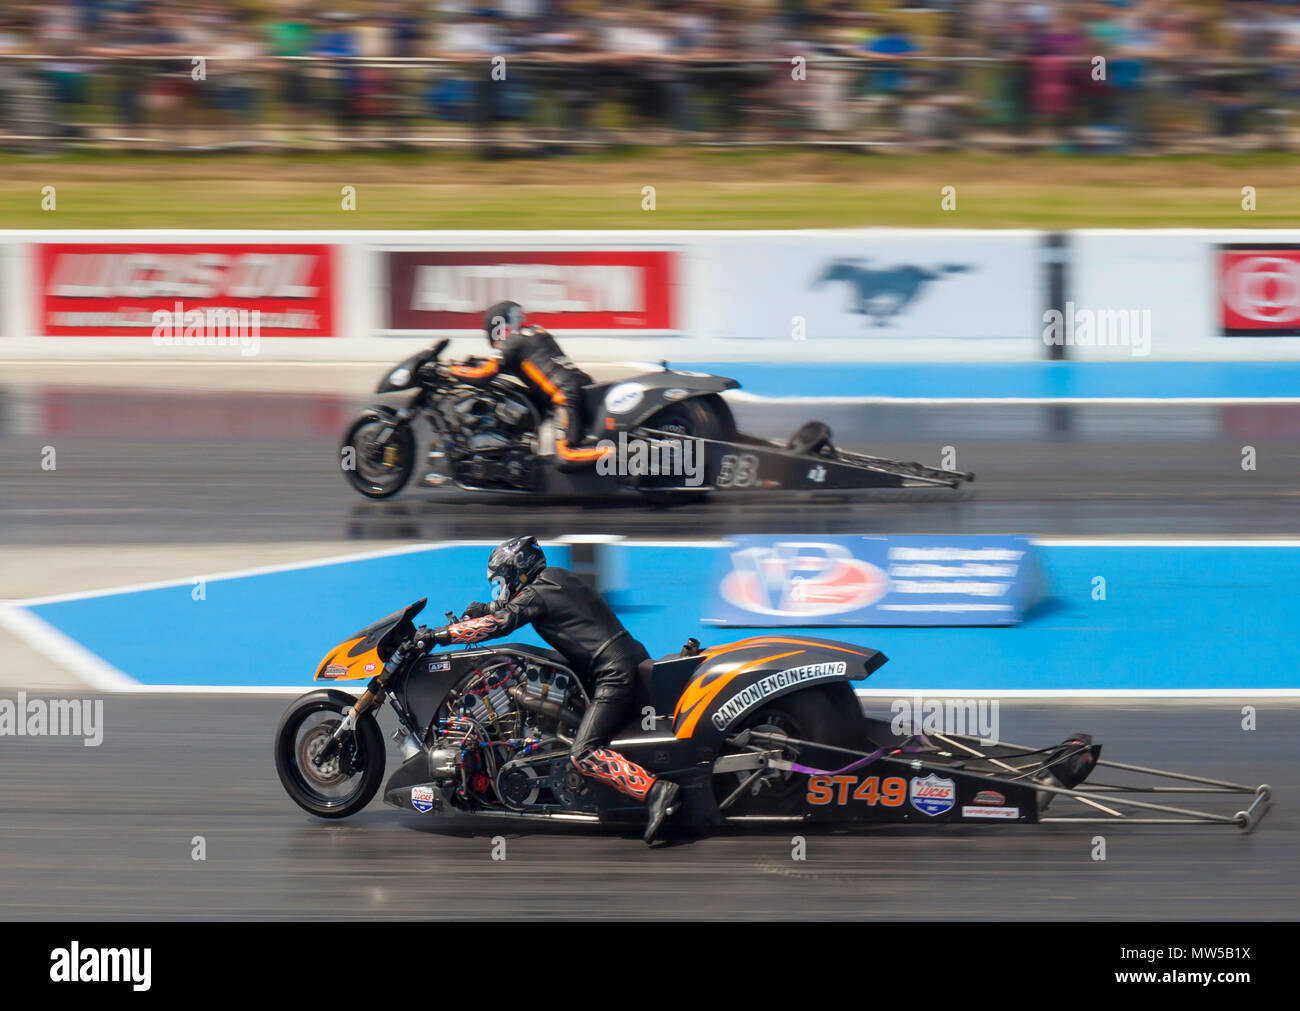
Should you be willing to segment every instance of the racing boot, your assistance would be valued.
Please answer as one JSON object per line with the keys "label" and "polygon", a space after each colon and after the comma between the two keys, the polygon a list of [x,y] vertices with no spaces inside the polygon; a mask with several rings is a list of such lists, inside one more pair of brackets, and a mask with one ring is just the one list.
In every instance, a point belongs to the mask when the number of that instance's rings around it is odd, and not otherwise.
{"label": "racing boot", "polygon": [[664,822],[676,809],[676,802],[680,789],[678,784],[657,778],[647,798],[648,814],[648,823],[643,838],[648,845],[654,841]]}
{"label": "racing boot", "polygon": [[596,438],[584,435],[583,428],[576,411],[566,407],[559,407],[556,412],[555,423],[555,450],[557,458],[557,468],[562,472],[573,472],[592,467],[613,449],[608,446],[598,446]]}

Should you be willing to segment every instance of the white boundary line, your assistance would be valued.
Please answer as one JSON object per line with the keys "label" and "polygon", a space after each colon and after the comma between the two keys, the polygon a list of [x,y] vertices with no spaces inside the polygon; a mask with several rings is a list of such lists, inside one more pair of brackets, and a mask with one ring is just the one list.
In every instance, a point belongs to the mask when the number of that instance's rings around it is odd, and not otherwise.
{"label": "white boundary line", "polygon": [[104,692],[138,691],[142,685],[30,611],[15,605],[0,606],[0,626],[44,655],[51,661],[79,678],[92,688]]}
{"label": "white boundary line", "polygon": [[[1285,396],[1239,396],[1185,397],[1119,396],[1095,397],[1079,396],[989,397],[976,395],[944,397],[875,395],[790,396],[758,394],[742,388],[724,391],[725,397],[744,403],[797,406],[863,406],[867,405],[926,406],[1023,406],[1044,405],[1086,406],[1216,406],[1239,405],[1300,405],[1300,394]],[[145,366],[162,368],[193,367],[248,368],[352,368],[383,369],[388,359],[339,360],[243,359],[238,360],[199,358],[179,360],[143,358],[91,359],[97,367],[134,367]],[[603,361],[579,361],[579,367],[600,371],[609,368],[637,368],[651,372],[660,371],[659,363]],[[34,366],[66,366],[66,359],[22,357],[3,359],[8,364]],[[681,367],[689,371],[692,363],[686,362]],[[876,363],[862,362],[857,364],[868,367]],[[746,365],[753,363],[737,362],[729,364]]]}
{"label": "white boundary line", "polygon": [[495,541],[458,540],[434,542],[298,561],[204,575],[200,575],[99,589],[8,601],[8,603],[26,607],[184,586],[193,586],[196,580],[215,582],[371,560],[377,558],[399,556],[452,547],[496,545]]}
{"label": "white boundary line", "polygon": [[1116,538],[1089,539],[1085,538],[1070,538],[1030,537],[1030,541],[1037,546],[1054,547],[1077,547],[1212,548],[1260,547],[1271,548],[1300,548],[1300,539],[1241,539],[1154,539],[1148,538],[1127,540]]}
{"label": "white boundary line", "polygon": [[912,699],[919,696],[925,699],[957,699],[962,698],[1017,699],[1109,700],[1118,699],[1207,699],[1292,698],[1300,700],[1300,686],[1293,688],[1268,688],[1258,689],[1232,688],[1210,689],[1189,688],[1169,689],[902,689],[855,688],[855,694],[862,698]]}
{"label": "white boundary line", "polygon": [[935,406],[1042,405],[1097,406],[1203,406],[1300,404],[1300,395],[1276,397],[1006,397],[914,397],[882,396],[770,396],[752,393],[742,389],[725,391],[726,398],[744,402],[777,405],[900,405]]}

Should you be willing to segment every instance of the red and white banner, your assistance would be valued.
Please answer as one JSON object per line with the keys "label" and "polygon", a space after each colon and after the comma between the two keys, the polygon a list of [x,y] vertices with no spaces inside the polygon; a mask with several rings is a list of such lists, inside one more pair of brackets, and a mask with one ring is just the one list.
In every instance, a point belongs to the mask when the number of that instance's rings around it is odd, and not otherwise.
{"label": "red and white banner", "polygon": [[500,300],[513,300],[524,306],[530,321],[567,332],[671,332],[679,329],[677,294],[678,253],[673,250],[595,249],[591,250],[464,251],[391,251],[386,254],[389,286],[387,331],[480,331],[486,309]]}
{"label": "red and white banner", "polygon": [[1235,244],[1219,247],[1219,293],[1223,336],[1300,336],[1300,246],[1282,245]]}
{"label": "red and white banner", "polygon": [[45,336],[153,336],[158,325],[157,313],[178,314],[196,311],[211,319],[216,314],[259,312],[260,337],[336,337],[333,306],[335,285],[334,246],[321,244],[73,244],[51,243],[34,245],[37,286],[36,317],[38,332]]}

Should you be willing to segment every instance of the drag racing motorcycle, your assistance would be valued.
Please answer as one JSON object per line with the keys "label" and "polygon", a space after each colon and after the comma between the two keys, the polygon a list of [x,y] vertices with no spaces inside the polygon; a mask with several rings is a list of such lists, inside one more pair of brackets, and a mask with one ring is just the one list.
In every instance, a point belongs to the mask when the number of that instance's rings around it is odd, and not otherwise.
{"label": "drag racing motorcycle", "polygon": [[[677,653],[640,665],[630,720],[610,745],[630,760],[683,787],[672,827],[699,833],[748,822],[973,824],[1118,821],[1146,824],[1224,824],[1252,830],[1268,809],[1272,790],[1106,761],[1086,733],[1043,748],[1001,743],[992,748],[961,734],[895,733],[889,722],[866,718],[851,687],[887,662],[880,652],[831,640],[773,633],[702,649],[693,638]],[[552,650],[513,642],[431,652],[428,632],[413,623],[427,602],[423,599],[359,631],[329,652],[316,670],[317,681],[370,680],[359,697],[334,687],[312,691],[293,702],[280,721],[275,740],[275,763],[283,787],[301,808],[323,818],[344,818],[366,807],[380,787],[386,764],[386,744],[376,717],[384,702],[393,710],[402,762],[384,785],[385,802],[416,814],[573,821],[643,827],[647,809],[611,787],[582,776],[569,760],[569,744],[590,700],[565,657]],[[1145,800],[1163,794],[1251,795],[1250,805],[1231,814]],[[1079,805],[1083,816],[1048,815],[1056,802]],[[1095,772],[1104,768],[1116,781],[1095,783]]]}
{"label": "drag racing motorcycle", "polygon": [[833,446],[829,429],[818,421],[805,424],[785,443],[740,434],[721,392],[740,387],[736,379],[666,368],[623,381],[585,386],[579,406],[586,433],[625,449],[625,466],[561,470],[554,449],[554,426],[544,423],[551,406],[522,382],[500,373],[482,387],[456,379],[438,362],[449,341],[443,340],[400,363],[378,385],[377,394],[411,392],[405,406],[373,405],[363,410],[347,429],[340,450],[344,476],[359,493],[376,500],[397,494],[419,470],[426,486],[452,486],[469,491],[597,498],[628,489],[664,502],[713,491],[803,490],[842,491],[857,489],[942,486],[952,488],[974,479],[974,474],[846,452]]}

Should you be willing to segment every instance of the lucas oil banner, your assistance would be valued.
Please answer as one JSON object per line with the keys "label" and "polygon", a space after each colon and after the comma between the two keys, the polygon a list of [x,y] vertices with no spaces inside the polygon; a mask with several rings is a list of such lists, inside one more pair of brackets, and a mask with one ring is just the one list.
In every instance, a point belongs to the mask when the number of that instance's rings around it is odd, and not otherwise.
{"label": "lucas oil banner", "polygon": [[930,537],[815,537],[737,536],[728,548],[720,548],[705,621],[713,624],[745,627],[1002,625],[1019,623],[1038,597],[1039,581],[1032,543],[1027,538],[970,536]]}

